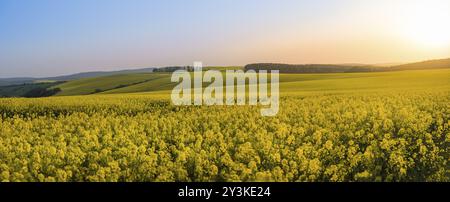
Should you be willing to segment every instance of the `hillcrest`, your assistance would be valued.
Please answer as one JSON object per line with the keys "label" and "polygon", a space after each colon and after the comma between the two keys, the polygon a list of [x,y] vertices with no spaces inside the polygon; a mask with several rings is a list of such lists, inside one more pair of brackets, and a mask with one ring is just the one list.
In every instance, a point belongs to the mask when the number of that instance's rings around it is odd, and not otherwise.
{"label": "hillcrest", "polygon": [[[171,96],[172,103],[175,105],[225,105],[257,105],[268,106],[268,108],[261,108],[261,116],[275,116],[279,110],[279,70],[271,70],[270,75],[270,95],[268,92],[268,74],[266,70],[260,70],[258,73],[252,69],[245,72],[241,70],[228,70],[224,73],[217,70],[202,71],[202,62],[194,62],[193,73],[183,70],[176,70],[172,75],[171,82],[180,82],[172,91]],[[203,82],[211,83],[204,88]],[[225,84],[223,76],[225,73]],[[193,75],[193,80],[190,76]],[[224,94],[225,87],[225,96]]]}

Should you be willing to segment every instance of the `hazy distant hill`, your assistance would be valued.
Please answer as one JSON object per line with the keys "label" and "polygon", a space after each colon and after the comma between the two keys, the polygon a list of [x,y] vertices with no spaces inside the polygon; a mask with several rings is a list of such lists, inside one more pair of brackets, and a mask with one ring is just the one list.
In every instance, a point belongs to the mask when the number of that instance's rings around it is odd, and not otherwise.
{"label": "hazy distant hill", "polygon": [[103,71],[87,72],[74,74],[70,75],[54,77],[50,77],[44,78],[50,80],[65,81],[78,79],[85,78],[89,78],[103,76],[107,76],[121,74],[141,73],[145,73],[154,72],[152,71],[156,68],[144,68],[140,69],[125,70],[113,71]]}
{"label": "hazy distant hill", "polygon": [[35,78],[27,77],[18,77],[16,78],[0,78],[0,86],[13,85],[21,84],[26,83],[34,83],[32,82],[36,79]]}
{"label": "hazy distant hill", "polygon": [[35,83],[19,84],[15,85],[1,86],[0,89],[0,97],[44,97],[53,95],[59,92],[61,90],[58,88],[53,88],[51,91],[50,88],[56,85],[63,83],[62,81],[58,82]]}
{"label": "hazy distant hill", "polygon": [[414,63],[392,66],[361,65],[355,64],[304,64],[296,65],[290,64],[268,63],[261,63],[249,64],[244,67],[246,71],[250,69],[257,70],[278,70],[282,73],[339,73],[362,72],[374,72],[393,71],[408,70],[429,69],[433,69],[450,68],[450,58],[448,59],[432,60]]}
{"label": "hazy distant hill", "polygon": [[411,63],[400,65],[390,67],[389,70],[393,71],[402,70],[406,70],[425,69],[435,69],[450,68],[450,58],[446,59],[430,60],[421,62]]}
{"label": "hazy distant hill", "polygon": [[38,81],[43,81],[41,80],[50,81],[67,81],[85,78],[90,78],[103,76],[107,76],[119,74],[143,73],[154,72],[152,71],[156,68],[143,68],[141,69],[122,70],[116,71],[102,71],[86,72],[68,75],[58,76],[54,77],[32,78],[33,77],[13,78],[0,78],[0,86],[15,85],[27,83],[35,83]]}

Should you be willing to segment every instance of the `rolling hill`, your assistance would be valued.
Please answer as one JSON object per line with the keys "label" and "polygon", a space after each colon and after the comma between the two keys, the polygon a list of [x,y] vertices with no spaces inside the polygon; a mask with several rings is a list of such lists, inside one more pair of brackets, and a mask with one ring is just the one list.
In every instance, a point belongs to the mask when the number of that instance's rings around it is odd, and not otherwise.
{"label": "rolling hill", "polygon": [[435,69],[450,68],[450,58],[446,59],[430,60],[426,61],[413,63],[404,64],[390,67],[389,70],[391,71],[408,70],[427,69]]}
{"label": "rolling hill", "polygon": [[15,78],[0,78],[0,87],[2,86],[6,86],[17,85],[27,83],[33,83],[34,80],[36,80],[36,78],[26,77],[19,77]]}
{"label": "rolling hill", "polygon": [[[281,89],[289,90],[298,88],[304,91],[313,91],[318,89],[333,90],[368,88],[378,88],[387,85],[391,87],[414,85],[428,85],[434,82],[440,82],[446,85],[449,81],[450,59],[445,59],[441,60],[433,60],[394,66],[390,67],[369,67],[373,70],[362,72],[354,72],[355,69],[362,68],[370,68],[361,66],[349,65],[330,65],[322,66],[318,65],[306,66],[302,66],[290,65],[291,69],[300,68],[309,68],[308,74],[304,74],[288,71],[280,75]],[[133,70],[117,71],[108,75],[93,77],[96,73],[87,73],[63,77],[54,78],[46,78],[50,81],[64,78],[73,80],[52,84],[14,85],[0,87],[0,96],[11,96],[20,97],[34,88],[60,89],[56,96],[100,94],[139,93],[141,92],[164,91],[170,90],[177,84],[170,82],[171,72],[138,72],[147,70],[140,70]],[[227,69],[240,69],[243,67],[205,67],[204,70],[213,69],[223,71]],[[88,75],[88,78],[74,79],[77,77],[84,77]],[[427,77],[434,77],[435,81]],[[324,75],[322,72],[327,69]],[[318,71],[322,73],[313,72]]]}
{"label": "rolling hill", "polygon": [[[400,71],[378,72],[352,73],[303,74],[280,74],[280,92],[284,94],[325,93],[351,92],[368,91],[382,91],[385,89],[418,89],[434,87],[443,87],[450,88],[450,69],[431,69],[429,70],[412,70]],[[115,81],[114,77],[101,77],[82,81],[75,81],[69,82],[56,86],[63,90],[56,95],[79,95],[95,93],[96,88],[102,87],[102,91],[97,92],[96,94],[111,94],[136,93],[161,92],[165,94],[169,93],[177,83],[170,82],[171,74],[167,73],[155,74],[150,74],[134,75],[122,76],[122,83],[129,84],[122,87],[116,87],[120,82]],[[209,85],[204,82],[204,86]],[[78,83],[83,85],[76,85]]]}
{"label": "rolling hill", "polygon": [[[148,73],[150,73],[160,69],[170,68],[171,67],[152,68],[131,69],[115,71],[99,71],[85,72],[67,75],[52,77],[42,77],[38,78],[30,77],[3,78],[0,78],[0,87],[5,86],[18,85],[22,84],[43,83],[42,81],[69,81],[86,78],[91,78],[98,77],[115,75],[122,74]],[[209,66],[204,68],[204,70],[208,70],[212,69],[216,70],[235,69],[243,69],[239,66],[231,66],[227,67],[217,66]],[[165,72],[164,70],[160,72]]]}
{"label": "rolling hill", "polygon": [[374,72],[397,71],[408,70],[431,69],[437,69],[450,68],[450,58],[446,59],[432,60],[406,64],[390,66],[371,65],[357,64],[300,64],[296,65],[292,64],[268,63],[259,63],[249,64],[245,66],[245,70],[278,70],[282,73],[341,73],[364,72]]}
{"label": "rolling hill", "polygon": [[123,88],[136,85],[154,80],[163,77],[168,77],[170,74],[148,73],[136,73],[132,74],[122,74],[91,78],[85,78],[66,82],[62,84],[51,87],[54,88],[60,88],[61,92],[56,95],[82,95],[98,93],[111,90]]}
{"label": "rolling hill", "polygon": [[[170,90],[177,84],[170,82],[171,72],[155,72],[153,73],[145,73],[123,74],[114,75],[91,78],[80,79],[66,82],[60,85],[55,86],[52,88],[60,88],[62,91],[57,94],[58,96],[71,95],[82,95],[98,93],[105,94],[130,93],[139,92],[143,92],[163,90]],[[242,67],[234,66],[228,67],[205,67],[204,70],[208,70],[213,69],[222,71],[230,69],[234,70],[238,69],[242,69]]]}
{"label": "rolling hill", "polygon": [[142,68],[140,69],[121,70],[117,71],[101,71],[85,72],[67,75],[52,77],[46,77],[38,78],[28,77],[6,78],[0,78],[0,86],[5,86],[12,85],[36,83],[36,82],[41,83],[40,81],[67,81],[79,79],[106,76],[121,74],[144,73],[146,73],[153,72],[154,68]]}
{"label": "rolling hill", "polygon": [[[41,82],[39,83],[30,83],[5,86],[0,87],[0,97],[36,97],[34,96],[40,97],[35,94],[41,94],[41,93],[46,91],[46,89],[49,89],[56,85],[63,83],[64,82]],[[46,95],[47,96],[53,95],[54,94],[60,90],[61,89],[54,88],[52,89],[56,89],[51,93]]]}

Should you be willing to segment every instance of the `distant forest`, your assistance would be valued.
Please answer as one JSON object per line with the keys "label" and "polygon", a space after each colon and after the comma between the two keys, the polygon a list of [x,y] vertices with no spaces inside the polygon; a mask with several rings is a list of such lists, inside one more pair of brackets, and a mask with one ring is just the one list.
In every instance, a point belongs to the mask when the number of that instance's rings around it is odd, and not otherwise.
{"label": "distant forest", "polygon": [[153,69],[153,72],[173,72],[177,70],[181,70],[192,71],[195,69],[191,66],[172,66],[170,67],[165,67],[157,68]]}
{"label": "distant forest", "polygon": [[372,72],[395,71],[408,70],[431,69],[435,69],[450,68],[450,59],[443,59],[439,60],[431,60],[422,62],[399,65],[387,67],[383,67],[368,65],[346,65],[324,64],[308,64],[294,65],[290,64],[270,63],[261,63],[249,64],[244,67],[245,70],[278,70],[282,73],[340,73],[363,72]]}

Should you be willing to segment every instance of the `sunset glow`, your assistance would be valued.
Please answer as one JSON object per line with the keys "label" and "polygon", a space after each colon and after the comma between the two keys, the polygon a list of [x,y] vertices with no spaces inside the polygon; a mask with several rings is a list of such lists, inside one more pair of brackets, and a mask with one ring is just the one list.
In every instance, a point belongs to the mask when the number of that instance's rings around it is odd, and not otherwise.
{"label": "sunset glow", "polygon": [[121,1],[111,0],[88,1],[84,0],[63,2],[48,0],[36,2],[0,0],[0,77],[21,76],[49,76],[93,70],[97,71],[190,64],[194,61],[203,61],[205,65],[227,66],[240,65],[257,62],[275,62],[301,64],[308,63],[362,63],[367,64],[412,62],[433,59],[450,57],[450,1],[446,0],[391,0],[372,1],[338,0],[301,1],[295,0],[278,1],[274,0],[224,1],[154,1],[138,0],[125,4]]}
{"label": "sunset glow", "polygon": [[408,12],[404,17],[405,24],[404,25],[403,34],[407,37],[413,42],[416,43],[424,48],[432,49],[433,48],[437,48],[448,47],[450,43],[450,25],[449,27],[450,12],[449,11],[450,5],[449,1],[440,1],[434,2],[432,1],[428,2],[422,1],[424,2],[414,2],[410,5],[406,5]]}

